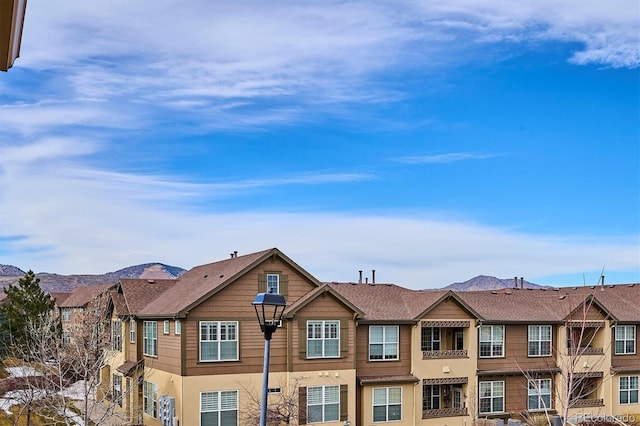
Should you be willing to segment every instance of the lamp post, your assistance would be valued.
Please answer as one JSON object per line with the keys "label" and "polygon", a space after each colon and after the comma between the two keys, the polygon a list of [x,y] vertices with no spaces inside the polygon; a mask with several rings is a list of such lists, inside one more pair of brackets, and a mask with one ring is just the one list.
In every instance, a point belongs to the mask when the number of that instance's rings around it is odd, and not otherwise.
{"label": "lamp post", "polygon": [[260,426],[266,426],[267,402],[269,365],[270,347],[270,342],[272,335],[276,330],[281,321],[286,305],[284,296],[280,294],[270,293],[258,293],[252,304],[254,307],[261,329],[264,334],[265,344],[264,354],[263,373],[262,395],[260,411]]}

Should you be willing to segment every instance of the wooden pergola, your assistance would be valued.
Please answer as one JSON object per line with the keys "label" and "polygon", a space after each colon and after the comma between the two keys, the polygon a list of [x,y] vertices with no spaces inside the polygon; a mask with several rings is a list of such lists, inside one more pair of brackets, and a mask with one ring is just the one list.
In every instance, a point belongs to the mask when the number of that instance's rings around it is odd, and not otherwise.
{"label": "wooden pergola", "polygon": [[19,55],[24,22],[24,19],[27,0],[0,0],[0,71],[6,71],[12,67],[15,60]]}

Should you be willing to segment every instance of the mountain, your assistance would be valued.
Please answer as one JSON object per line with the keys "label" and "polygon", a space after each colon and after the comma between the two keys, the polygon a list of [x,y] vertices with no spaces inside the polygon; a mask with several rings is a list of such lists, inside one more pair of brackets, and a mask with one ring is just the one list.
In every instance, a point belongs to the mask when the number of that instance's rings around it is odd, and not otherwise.
{"label": "mountain", "polygon": [[0,276],[23,276],[27,273],[26,272],[21,270],[21,269],[11,265],[4,265],[0,264]]}
{"label": "mountain", "polygon": [[[443,288],[446,289],[462,291],[496,290],[506,288],[513,288],[515,285],[514,278],[505,279],[501,279],[491,276],[480,275],[464,282],[451,284]],[[544,288],[544,286],[538,285],[525,280],[521,282],[525,288]],[[518,287],[522,286],[519,278],[517,282]]]}
{"label": "mountain", "polygon": [[[41,288],[46,291],[51,292],[69,292],[77,287],[90,285],[107,284],[114,284],[121,278],[138,278],[161,279],[169,279],[176,278],[186,271],[185,269],[160,263],[147,263],[128,267],[116,271],[98,275],[62,275],[50,273],[37,273],[36,277],[40,279]],[[26,274],[20,269],[10,265],[0,265],[0,271],[7,271],[12,272],[12,276],[7,273],[0,273],[0,287],[4,287],[10,284],[15,284]]]}

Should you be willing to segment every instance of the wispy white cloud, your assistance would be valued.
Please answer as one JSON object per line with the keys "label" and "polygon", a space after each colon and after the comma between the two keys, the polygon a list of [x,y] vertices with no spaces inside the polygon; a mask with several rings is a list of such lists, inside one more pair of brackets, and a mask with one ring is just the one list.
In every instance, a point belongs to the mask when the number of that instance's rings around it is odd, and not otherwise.
{"label": "wispy white cloud", "polygon": [[[188,183],[171,176],[153,176],[70,167],[72,158],[61,168],[59,156],[66,146],[62,143],[45,155],[49,160],[47,167],[12,166],[0,174],[0,236],[22,236],[2,240],[7,251],[0,252],[0,263],[10,263],[25,269],[63,273],[101,273],[133,264],[157,261],[187,267],[225,258],[232,249],[243,253],[277,246],[322,280],[357,280],[357,269],[377,269],[378,282],[391,281],[417,288],[441,286],[480,274],[530,277],[588,271],[607,265],[607,270],[637,271],[637,236],[600,236],[528,234],[517,229],[494,227],[442,216],[339,213],[293,213],[292,205],[268,212],[250,207],[223,214],[191,208],[187,200],[237,195],[239,191],[276,190],[283,185],[318,185],[372,179],[369,175],[328,173],[217,183]],[[12,158],[40,158],[28,153],[40,145],[12,150]],[[0,155],[5,165],[11,162]]]}
{"label": "wispy white cloud", "polygon": [[428,155],[412,156],[401,157],[395,160],[405,164],[441,164],[469,160],[479,160],[497,157],[497,154],[487,154],[463,152],[457,152],[455,153],[449,153]]}

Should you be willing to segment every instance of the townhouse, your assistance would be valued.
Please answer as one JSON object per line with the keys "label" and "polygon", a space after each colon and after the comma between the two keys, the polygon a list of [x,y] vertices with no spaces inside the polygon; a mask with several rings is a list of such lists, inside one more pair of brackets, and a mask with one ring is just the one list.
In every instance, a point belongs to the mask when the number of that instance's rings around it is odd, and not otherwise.
{"label": "townhouse", "polygon": [[134,425],[250,425],[262,379],[263,338],[251,304],[257,292],[283,293],[288,304],[282,324],[272,337],[269,382],[270,402],[292,395],[287,401],[289,420],[294,424],[363,425],[390,423],[401,425],[471,425],[474,418],[525,418],[548,414],[608,414],[640,413],[637,384],[640,373],[637,332],[640,321],[640,284],[535,290],[517,288],[485,292],[417,291],[391,284],[322,283],[276,248],[196,267],[174,280],[123,279],[111,290],[112,350],[101,373],[103,393],[109,393]]}

